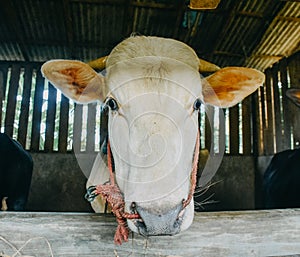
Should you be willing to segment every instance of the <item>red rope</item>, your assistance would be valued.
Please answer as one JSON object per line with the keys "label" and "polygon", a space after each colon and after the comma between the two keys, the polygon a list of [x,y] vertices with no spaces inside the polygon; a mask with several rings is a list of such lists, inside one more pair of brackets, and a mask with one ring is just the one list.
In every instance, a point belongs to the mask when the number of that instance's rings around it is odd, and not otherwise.
{"label": "red rope", "polygon": [[[140,215],[136,213],[131,213],[125,212],[125,204],[122,192],[120,190],[115,181],[112,164],[112,158],[109,140],[107,146],[107,151],[108,165],[110,176],[110,184],[98,185],[96,187],[96,193],[99,194],[109,203],[116,218],[118,225],[114,238],[114,242],[119,245],[121,245],[123,241],[127,242],[128,238],[129,232],[126,219],[139,219]],[[200,142],[199,140],[200,136],[198,131],[194,153],[193,163],[191,175],[191,184],[189,194],[187,199],[183,201],[183,209],[190,203],[193,196],[196,185],[197,171],[199,154],[199,150]]]}
{"label": "red rope", "polygon": [[196,186],[197,180],[198,162],[199,158],[200,144],[200,134],[199,130],[198,130],[194,152],[193,163],[191,175],[191,184],[189,194],[187,199],[183,201],[183,209],[187,207],[190,203],[193,197]]}
{"label": "red rope", "polygon": [[108,140],[107,149],[108,167],[110,175],[110,184],[100,185],[96,185],[96,193],[102,195],[103,199],[107,201],[111,207],[114,214],[116,218],[118,225],[114,238],[114,242],[119,245],[121,245],[123,241],[127,242],[128,238],[129,232],[126,219],[136,219],[140,218],[139,214],[133,214],[124,212],[125,204],[124,200],[123,195],[120,190],[115,181],[112,164],[111,150],[109,141]]}

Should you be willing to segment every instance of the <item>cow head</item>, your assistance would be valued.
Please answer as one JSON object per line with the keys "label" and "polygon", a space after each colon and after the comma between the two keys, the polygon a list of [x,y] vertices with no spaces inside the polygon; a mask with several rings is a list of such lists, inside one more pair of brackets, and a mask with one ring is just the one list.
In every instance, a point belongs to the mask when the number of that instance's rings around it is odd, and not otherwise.
{"label": "cow head", "polygon": [[89,65],[78,61],[60,60],[49,61],[43,65],[42,70],[44,76],[67,96],[79,103],[86,103],[96,101],[101,101],[110,108],[109,117],[109,135],[115,166],[117,183],[124,196],[126,212],[130,212],[134,209],[139,213],[142,220],[128,220],[128,224],[131,230],[146,235],[175,234],[188,228],[192,222],[194,209],[193,201],[182,211],[182,201],[188,197],[190,185],[190,176],[198,129],[198,117],[197,110],[201,103],[222,107],[231,107],[253,92],[264,82],[264,74],[253,69],[235,67],[220,69],[205,79],[201,79],[199,68],[202,64],[193,50],[185,44],[175,40],[155,37],[129,37],[115,47],[105,61],[106,69],[106,75],[97,74]]}
{"label": "cow head", "polygon": [[293,102],[294,103],[299,107],[300,107],[300,89],[292,88],[290,90],[289,88],[286,92],[286,94]]}

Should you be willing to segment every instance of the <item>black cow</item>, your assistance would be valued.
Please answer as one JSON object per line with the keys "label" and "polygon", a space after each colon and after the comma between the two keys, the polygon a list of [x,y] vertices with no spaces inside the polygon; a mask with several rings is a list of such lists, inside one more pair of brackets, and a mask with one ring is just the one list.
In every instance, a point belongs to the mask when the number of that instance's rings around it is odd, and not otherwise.
{"label": "black cow", "polygon": [[[268,167],[264,174],[263,187],[264,185],[264,208],[295,208],[300,207],[300,149],[296,149],[294,150],[288,150],[275,154]],[[300,108],[300,89],[288,89],[286,95]]]}
{"label": "black cow", "polygon": [[[14,211],[20,211],[24,210],[28,197],[32,174],[33,166],[33,162],[31,157],[29,153],[25,151],[19,143],[11,138],[7,134],[0,133],[0,208],[1,206],[1,200],[3,205],[7,205],[7,210]],[[1,207],[5,209],[6,206]]]}
{"label": "black cow", "polygon": [[264,208],[295,208],[300,207],[300,149],[296,149],[294,150],[288,150],[275,154],[270,163],[264,175]]}

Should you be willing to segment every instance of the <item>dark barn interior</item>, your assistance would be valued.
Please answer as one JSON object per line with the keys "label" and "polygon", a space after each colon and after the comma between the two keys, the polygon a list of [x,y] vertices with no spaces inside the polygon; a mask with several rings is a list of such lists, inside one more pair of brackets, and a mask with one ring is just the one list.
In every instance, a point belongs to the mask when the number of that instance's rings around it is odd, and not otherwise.
{"label": "dark barn interior", "polygon": [[[33,238],[40,235],[39,231],[44,230],[49,240],[57,247],[56,256],[118,256],[118,250],[127,255],[138,256],[142,248],[144,256],[200,256],[198,250],[205,256],[284,256],[299,253],[299,213],[298,209],[284,210],[264,210],[263,176],[274,154],[300,147],[300,110],[286,95],[287,89],[300,87],[300,0],[294,0],[190,0],[12,0],[0,2],[0,131],[18,141],[33,158],[33,174],[25,214],[3,214],[0,218],[1,227],[19,247],[27,240],[26,233]],[[195,226],[186,234],[187,238],[179,237],[179,242],[174,244],[155,238],[145,242],[137,236],[132,246],[125,246],[124,252],[110,244],[113,236],[110,228],[115,221],[108,216],[93,216],[91,207],[84,197],[86,190],[86,182],[97,154],[101,149],[101,137],[104,132],[105,119],[100,114],[101,104],[78,105],[61,94],[41,75],[41,65],[50,59],[72,59],[87,62],[109,54],[114,47],[124,39],[136,35],[155,36],[177,39],[192,47],[199,57],[221,67],[234,66],[254,68],[264,72],[266,79],[264,85],[233,108],[221,109],[211,106],[201,107],[199,114],[200,134],[200,157],[198,175],[199,181],[209,155],[222,157],[216,174],[206,188],[195,195],[196,209],[204,216],[196,216]],[[269,237],[269,226],[276,223],[278,230],[278,242]],[[49,243],[40,249],[41,245],[33,244],[40,252],[40,256],[47,256]],[[211,250],[209,240],[220,240],[220,244]],[[5,256],[2,247],[4,233],[0,235],[0,256]],[[236,243],[239,237],[243,240],[245,230],[249,232],[238,247]],[[22,225],[23,234],[19,234],[15,221]],[[223,238],[215,236],[221,234],[219,227],[225,230]],[[64,240],[73,246],[61,247]],[[197,247],[189,243],[199,238]],[[212,3],[219,4],[216,8],[207,6]],[[206,6],[199,8],[195,7],[199,3]],[[250,235],[255,235],[251,246]],[[86,235],[86,229],[94,234]],[[294,181],[296,185],[300,186],[300,181]],[[42,230],[40,223],[46,226]]]}
{"label": "dark barn interior", "polygon": [[[171,1],[165,0],[149,1],[115,0],[111,1],[99,0],[68,0],[30,1],[15,0],[0,2],[0,107],[2,111],[0,115],[1,131],[16,139],[32,154],[34,161],[34,169],[27,210],[48,211],[91,211],[88,203],[83,199],[86,177],[89,172],[96,154],[99,150],[99,136],[101,128],[99,114],[99,105],[77,106],[63,96],[41,76],[40,67],[45,61],[52,59],[77,59],[85,62],[108,54],[116,44],[132,34],[175,38],[188,44],[195,50],[198,56],[221,67],[232,66],[244,66],[258,69],[266,73],[266,82],[256,93],[247,98],[238,106],[223,110],[225,117],[223,123],[218,120],[219,110],[209,106],[208,111],[202,110],[199,117],[202,121],[201,134],[201,148],[218,153],[221,143],[218,139],[220,130],[225,131],[225,156],[210,189],[199,201],[209,198],[208,204],[200,204],[198,210],[229,210],[261,208],[262,175],[273,154],[284,150],[298,148],[300,140],[300,116],[296,106],[284,96],[287,88],[300,88],[300,57],[299,53],[300,31],[299,21],[300,5],[298,1],[238,1],[234,0],[222,1],[216,9],[192,10],[187,1]],[[216,124],[208,124],[208,114]],[[205,150],[200,167],[205,165]]]}

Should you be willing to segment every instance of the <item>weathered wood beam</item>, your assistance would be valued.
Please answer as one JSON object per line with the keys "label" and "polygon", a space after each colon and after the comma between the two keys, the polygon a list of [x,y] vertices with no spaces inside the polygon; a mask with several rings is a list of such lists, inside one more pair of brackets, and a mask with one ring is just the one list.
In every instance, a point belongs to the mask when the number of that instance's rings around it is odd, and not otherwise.
{"label": "weathered wood beam", "polygon": [[109,5],[122,5],[127,3],[127,0],[83,0],[85,1],[81,0],[70,0],[70,2],[85,4],[92,4]]}
{"label": "weathered wood beam", "polygon": [[245,56],[240,54],[233,53],[222,51],[214,51],[213,54],[216,55],[221,55],[227,57],[243,58],[245,58]]}
{"label": "weathered wood beam", "polygon": [[255,13],[246,11],[240,11],[236,13],[238,14],[237,15],[245,16],[250,17],[257,18],[261,19],[259,18],[264,18],[263,14],[259,13]]}
{"label": "weathered wood beam", "polygon": [[193,25],[188,31],[185,37],[184,42],[191,45],[192,41],[196,34],[199,26],[199,22],[201,17],[203,14],[201,12],[197,12],[196,18]]}
{"label": "weathered wood beam", "polygon": [[216,41],[213,44],[212,43],[210,48],[211,50],[210,52],[212,53],[216,51],[218,51],[217,50],[223,42],[225,37],[226,37],[230,28],[230,25],[235,16],[235,15],[237,11],[237,3],[233,4],[230,6],[229,11],[227,11],[225,15],[226,17],[226,22],[223,27],[223,28]]}
{"label": "weathered wood beam", "polygon": [[177,6],[176,4],[168,4],[153,2],[142,2],[135,0],[133,0],[130,4],[136,7],[147,8],[159,9],[163,9],[167,10],[168,9],[172,9],[176,10]]}
{"label": "weathered wood beam", "polygon": [[54,256],[60,257],[67,256],[158,256],[262,256],[286,256],[298,254],[300,250],[300,209],[285,209],[283,210],[273,210],[196,213],[192,226],[187,230],[175,236],[158,236],[146,238],[135,234],[131,234],[128,243],[124,243],[120,246],[114,245],[113,238],[117,224],[114,217],[110,215],[67,213],[0,212],[0,225],[1,229],[0,236],[5,240],[0,241],[2,254],[12,256],[15,252],[4,241],[11,243],[19,250],[28,240],[32,240],[18,253],[35,256],[50,256],[50,248]]}
{"label": "weathered wood beam", "polygon": [[220,2],[220,0],[190,0],[190,3],[189,8],[193,10],[197,10],[210,9],[216,9]]}
{"label": "weathered wood beam", "polygon": [[70,10],[70,0],[62,0],[63,10],[64,15],[65,19],[64,18],[65,23],[67,38],[67,43],[70,53],[71,58],[75,59],[74,50],[74,38],[72,22],[72,18]]}
{"label": "weathered wood beam", "polygon": [[278,17],[277,15],[275,19],[280,20],[294,22],[298,22],[298,23],[300,22],[300,18],[299,17],[295,17],[281,16],[279,15]]}
{"label": "weathered wood beam", "polygon": [[0,1],[0,14],[4,15],[5,19],[3,19],[7,21],[7,24],[11,31],[15,36],[24,60],[26,61],[30,61],[29,55],[28,55],[26,47],[26,43],[23,36],[24,35],[22,26],[19,19],[15,9],[12,1]]}
{"label": "weathered wood beam", "polygon": [[123,26],[123,33],[124,37],[128,37],[133,31],[134,15],[134,7],[135,6],[131,5],[131,0],[127,0],[126,7],[126,12],[125,10],[126,15],[124,15]]}
{"label": "weathered wood beam", "polygon": [[177,12],[177,18],[175,23],[173,36],[174,38],[178,38],[179,33],[179,29],[180,29],[184,14],[187,9],[187,7],[185,1],[179,1],[177,8],[176,14]]}
{"label": "weathered wood beam", "polygon": [[[224,57],[233,58],[245,58],[245,56],[241,54],[231,53],[232,52],[219,51],[215,51],[214,50],[213,55],[220,55]],[[250,56],[250,58],[257,58],[270,59],[274,59],[279,60],[285,56],[279,55],[269,55],[258,54]],[[203,54],[206,55],[208,54]]]}

